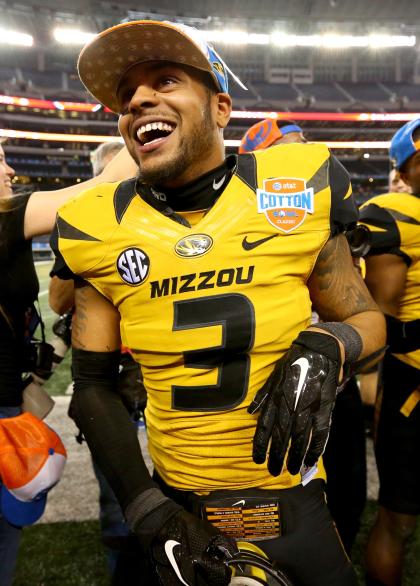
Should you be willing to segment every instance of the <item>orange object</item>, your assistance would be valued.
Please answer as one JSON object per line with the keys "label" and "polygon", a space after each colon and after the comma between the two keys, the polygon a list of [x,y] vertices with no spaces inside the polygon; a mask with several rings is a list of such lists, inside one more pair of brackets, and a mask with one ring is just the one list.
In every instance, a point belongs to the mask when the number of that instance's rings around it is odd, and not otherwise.
{"label": "orange object", "polygon": [[28,411],[16,417],[0,419],[0,475],[2,483],[1,490],[1,505],[2,513],[9,522],[18,526],[28,525],[37,521],[44,512],[48,491],[60,480],[66,461],[67,454],[64,446],[59,436],[47,425]]}

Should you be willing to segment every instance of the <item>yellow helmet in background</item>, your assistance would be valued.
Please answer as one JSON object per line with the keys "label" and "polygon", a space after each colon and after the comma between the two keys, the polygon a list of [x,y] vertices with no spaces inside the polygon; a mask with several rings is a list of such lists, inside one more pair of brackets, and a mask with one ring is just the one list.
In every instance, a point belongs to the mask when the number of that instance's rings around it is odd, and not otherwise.
{"label": "yellow helmet in background", "polygon": [[254,543],[239,541],[237,545],[239,551],[228,563],[232,570],[232,576],[230,586],[293,586],[291,582],[281,571],[274,569],[272,564],[266,554]]}

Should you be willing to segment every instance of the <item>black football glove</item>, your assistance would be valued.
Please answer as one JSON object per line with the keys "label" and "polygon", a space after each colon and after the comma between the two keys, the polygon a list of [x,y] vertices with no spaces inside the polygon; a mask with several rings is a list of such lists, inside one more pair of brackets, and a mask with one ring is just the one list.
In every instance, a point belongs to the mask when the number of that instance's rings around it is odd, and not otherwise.
{"label": "black football glove", "polygon": [[229,538],[224,536],[210,523],[191,514],[172,501],[167,500],[149,514],[135,531],[145,551],[148,551],[153,566],[162,586],[226,586],[230,583],[231,571],[225,562],[238,551],[235,542]]}
{"label": "black football glove", "polygon": [[332,412],[336,398],[341,362],[340,349],[337,340],[330,335],[311,331],[302,331],[286,353],[278,362],[268,380],[257,393],[248,409],[251,414],[260,411],[253,443],[253,461],[259,465],[265,461],[270,439],[271,443],[269,454],[268,469],[273,476],[279,475],[282,470],[286,453],[290,443],[287,461],[287,468],[291,474],[296,474],[301,470],[303,462],[308,467],[313,466],[324,451],[328,438]]}

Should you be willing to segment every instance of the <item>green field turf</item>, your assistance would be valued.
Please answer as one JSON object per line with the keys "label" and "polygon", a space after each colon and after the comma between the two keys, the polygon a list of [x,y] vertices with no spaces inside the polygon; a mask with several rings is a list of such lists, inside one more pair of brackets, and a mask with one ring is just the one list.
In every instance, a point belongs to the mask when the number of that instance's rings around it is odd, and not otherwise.
{"label": "green field turf", "polygon": [[[45,324],[47,342],[52,336],[52,325],[57,316],[50,308],[48,302],[48,296],[49,274],[53,263],[44,261],[40,263],[36,263],[36,269],[40,285],[39,302],[43,320]],[[70,369],[70,352],[68,352],[65,358],[56,370],[51,378],[45,385],[45,389],[52,395],[63,395],[71,382]],[[38,330],[37,337],[42,336]]]}
{"label": "green field turf", "polygon": [[109,582],[104,551],[98,537],[99,523],[90,521],[81,523],[70,522],[45,525],[38,525],[25,529],[19,555],[17,569],[13,586],[109,586]]}
{"label": "green field turf", "polygon": [[[105,556],[99,540],[99,523],[91,521],[80,523],[59,523],[47,525],[38,525],[25,529],[19,557],[17,574],[13,586],[109,586]],[[360,585],[364,585],[362,563],[368,529],[372,522],[376,506],[369,502],[363,517],[363,525],[353,551],[353,558],[359,578]],[[407,561],[407,569],[402,586],[420,586],[420,530],[417,534],[411,545]],[[142,582],[139,577],[139,586],[148,586]]]}

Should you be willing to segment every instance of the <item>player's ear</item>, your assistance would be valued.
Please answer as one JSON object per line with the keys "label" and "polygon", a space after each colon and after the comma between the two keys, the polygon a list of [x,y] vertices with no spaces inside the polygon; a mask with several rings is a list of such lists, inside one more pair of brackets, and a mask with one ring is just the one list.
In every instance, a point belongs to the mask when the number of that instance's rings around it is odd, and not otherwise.
{"label": "player's ear", "polygon": [[400,171],[400,173],[399,171],[397,176],[396,174],[396,179],[401,179],[404,183],[410,187],[411,187],[411,185],[409,179],[409,174],[405,172]]}
{"label": "player's ear", "polygon": [[224,129],[227,125],[229,121],[232,109],[232,100],[230,96],[226,93],[218,93],[215,95],[216,101],[216,120],[217,124],[220,129]]}

